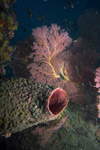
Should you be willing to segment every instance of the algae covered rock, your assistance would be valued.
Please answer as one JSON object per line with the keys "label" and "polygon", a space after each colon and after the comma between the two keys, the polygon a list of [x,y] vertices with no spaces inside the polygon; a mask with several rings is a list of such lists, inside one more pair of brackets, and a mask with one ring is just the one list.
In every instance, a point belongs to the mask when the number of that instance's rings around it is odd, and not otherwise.
{"label": "algae covered rock", "polygon": [[61,88],[56,88],[52,86],[41,83],[33,82],[27,79],[22,78],[18,79],[13,79],[13,78],[10,80],[1,82],[0,89],[0,134],[3,136],[8,137],[13,133],[24,130],[25,129],[34,125],[38,125],[36,124],[41,123],[51,120],[55,120],[53,119],[57,118],[60,113],[66,106],[68,102],[68,97],[66,92]]}

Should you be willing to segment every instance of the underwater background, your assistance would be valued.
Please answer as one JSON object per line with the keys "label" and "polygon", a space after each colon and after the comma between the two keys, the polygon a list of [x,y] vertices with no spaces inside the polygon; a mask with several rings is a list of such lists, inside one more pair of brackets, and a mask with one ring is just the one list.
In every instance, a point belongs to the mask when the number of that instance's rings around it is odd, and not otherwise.
{"label": "underwater background", "polygon": [[0,0],[0,150],[68,150],[100,150],[100,1],[98,0],[92,1],[94,0]]}

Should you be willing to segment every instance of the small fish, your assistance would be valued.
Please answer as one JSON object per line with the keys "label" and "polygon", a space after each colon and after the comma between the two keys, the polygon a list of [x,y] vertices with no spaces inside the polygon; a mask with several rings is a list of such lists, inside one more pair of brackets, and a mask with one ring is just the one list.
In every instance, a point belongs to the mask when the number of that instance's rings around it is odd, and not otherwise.
{"label": "small fish", "polygon": [[85,84],[83,83],[80,85],[85,86]]}
{"label": "small fish", "polygon": [[91,81],[89,81],[89,84],[92,88],[92,84]]}
{"label": "small fish", "polygon": [[44,16],[42,15],[41,14],[41,18],[44,24],[45,14]]}
{"label": "small fish", "polygon": [[78,83],[77,82],[78,86],[82,78],[80,74],[79,73],[79,69],[77,65],[75,65],[75,68],[80,79]]}
{"label": "small fish", "polygon": [[66,17],[65,19],[66,23],[68,21]]}
{"label": "small fish", "polygon": [[21,21],[19,21],[22,26],[23,24],[23,22]]}
{"label": "small fish", "polygon": [[67,0],[68,4],[71,8],[74,8],[74,4],[69,0]]}
{"label": "small fish", "polygon": [[24,32],[26,32],[26,28],[24,26],[23,28]]}
{"label": "small fish", "polygon": [[65,81],[66,81],[66,79],[60,72],[59,76]]}
{"label": "small fish", "polygon": [[27,8],[28,12],[30,18],[33,19],[32,15],[31,10],[30,8]]}
{"label": "small fish", "polygon": [[73,41],[74,43],[78,41],[76,40]]}
{"label": "small fish", "polygon": [[78,75],[79,71],[79,70],[77,65],[75,65],[75,67]]}
{"label": "small fish", "polygon": [[69,21],[67,26],[67,30],[70,30],[71,28],[71,21]]}
{"label": "small fish", "polygon": [[75,133],[76,132],[72,127],[68,126],[67,128],[71,131]]}
{"label": "small fish", "polygon": [[95,16],[98,14],[98,11],[96,11]]}
{"label": "small fish", "polygon": [[41,17],[40,19],[38,14],[35,16],[37,16],[37,20],[41,20]]}

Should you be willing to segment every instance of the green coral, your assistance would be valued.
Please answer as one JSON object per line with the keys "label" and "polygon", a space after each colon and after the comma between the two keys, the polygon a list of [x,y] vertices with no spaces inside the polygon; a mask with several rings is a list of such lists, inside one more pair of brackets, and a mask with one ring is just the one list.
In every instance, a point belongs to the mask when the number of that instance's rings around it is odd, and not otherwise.
{"label": "green coral", "polygon": [[8,46],[8,50],[10,53],[13,49],[12,46]]}
{"label": "green coral", "polygon": [[3,24],[0,24],[0,28],[4,27],[3,26]]}
{"label": "green coral", "polygon": [[3,39],[3,35],[0,31],[0,41],[4,40]]}
{"label": "green coral", "polygon": [[17,30],[18,26],[19,25],[14,25],[16,26],[13,26],[12,30]]}
{"label": "green coral", "polygon": [[3,22],[7,16],[5,12],[4,14],[3,10],[0,15],[0,17],[2,20]]}
{"label": "green coral", "polygon": [[11,25],[15,22],[14,21],[12,17],[10,16],[8,16],[7,21],[8,24]]}
{"label": "green coral", "polygon": [[[17,26],[18,26],[16,19],[15,21],[15,15],[14,17],[13,13],[14,15],[13,10],[11,15],[11,11],[10,13],[6,13],[2,11],[0,13],[0,22],[1,20],[0,25],[0,55],[1,59],[0,66],[1,66],[8,61],[12,60],[11,59],[11,54],[13,53],[13,49],[12,46],[9,46],[10,40],[14,35],[14,30],[17,30]],[[8,0],[6,2],[6,3],[10,3],[12,1]]]}
{"label": "green coral", "polygon": [[9,40],[4,40],[4,45],[5,45],[9,44]]}
{"label": "green coral", "polygon": [[11,30],[17,30],[17,25],[13,26],[9,26],[8,29]]}

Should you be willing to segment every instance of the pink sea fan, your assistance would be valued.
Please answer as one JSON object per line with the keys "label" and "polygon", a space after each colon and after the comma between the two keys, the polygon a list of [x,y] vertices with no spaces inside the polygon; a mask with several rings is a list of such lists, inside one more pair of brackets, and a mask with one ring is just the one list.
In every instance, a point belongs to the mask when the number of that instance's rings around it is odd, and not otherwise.
{"label": "pink sea fan", "polygon": [[[72,40],[69,36],[66,30],[61,30],[60,26],[57,26],[57,24],[52,24],[51,27],[47,28],[47,26],[43,26],[42,28],[40,27],[36,27],[38,28],[31,30],[33,31],[32,34],[34,36],[35,40],[35,42],[33,42],[33,46],[32,47],[33,51],[30,55],[30,56],[28,57],[33,58],[33,63],[29,64],[28,67],[32,76],[33,80],[36,78],[40,77],[41,79],[41,76],[43,80],[41,80],[41,82],[48,83],[48,81],[46,82],[45,80],[47,75],[48,76],[52,76],[52,77],[54,80],[60,78],[60,75],[58,74],[62,73],[64,77],[63,67],[64,61],[63,59],[61,63],[61,67],[59,67],[59,62],[56,62],[56,59],[55,59],[61,52],[65,50],[65,48],[71,44]],[[60,71],[56,72],[57,68]],[[68,79],[67,75],[65,78]],[[56,67],[53,65],[56,64]]]}
{"label": "pink sea fan", "polygon": [[[72,41],[72,39],[68,36],[68,32],[63,29],[62,31],[59,25],[58,27],[57,24],[52,24],[51,27],[47,28],[47,26],[43,26],[41,29],[41,27],[37,27],[37,28],[32,30],[32,34],[34,37],[36,41],[37,42],[33,42],[33,46],[32,48],[33,50],[36,49],[35,54],[38,55],[43,58],[48,59],[53,57],[54,56],[55,56],[61,52],[68,46],[69,46]],[[29,56],[33,56],[33,52],[32,54]]]}
{"label": "pink sea fan", "polygon": [[98,88],[98,93],[100,93],[100,67],[96,69],[96,71],[95,76],[96,76],[94,80],[96,83],[95,87]]}
{"label": "pink sea fan", "polygon": [[[94,82],[95,80],[96,84],[94,87],[98,88],[98,93],[100,93],[100,68],[99,66],[96,70]],[[100,95],[97,96],[97,101],[96,105],[98,109],[98,118],[100,118]]]}

